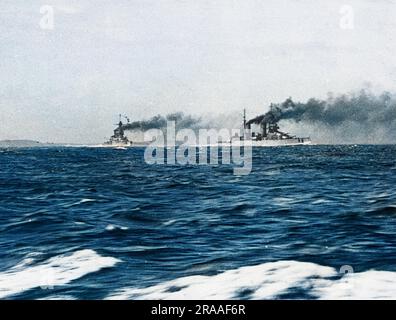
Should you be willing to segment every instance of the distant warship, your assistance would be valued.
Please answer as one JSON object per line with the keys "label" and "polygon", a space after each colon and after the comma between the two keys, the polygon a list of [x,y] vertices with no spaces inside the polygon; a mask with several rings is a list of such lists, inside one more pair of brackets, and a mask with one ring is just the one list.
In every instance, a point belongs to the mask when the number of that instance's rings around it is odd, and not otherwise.
{"label": "distant warship", "polygon": [[119,117],[119,122],[114,130],[114,134],[111,136],[109,140],[104,143],[104,145],[119,147],[123,147],[130,146],[132,145],[132,141],[129,140],[124,134],[124,129],[123,127],[124,125],[122,121],[122,117],[126,118],[127,123],[129,123],[129,118],[120,114]]}
{"label": "distant warship", "polygon": [[[301,137],[291,136],[290,134],[280,131],[277,121],[268,119],[264,117],[257,117],[246,122],[246,110],[244,110],[244,114],[243,123],[244,134],[240,136],[235,136],[231,141],[232,144],[242,144],[247,140],[253,146],[261,147],[272,146],[300,145],[306,145],[312,143],[310,137]],[[252,131],[252,124],[255,125],[256,129]]]}

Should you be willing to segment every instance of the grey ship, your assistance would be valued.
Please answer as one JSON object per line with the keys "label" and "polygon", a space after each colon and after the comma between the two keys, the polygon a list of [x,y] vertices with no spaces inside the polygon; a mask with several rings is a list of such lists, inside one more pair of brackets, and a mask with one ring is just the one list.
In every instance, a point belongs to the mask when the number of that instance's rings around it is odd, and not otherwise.
{"label": "grey ship", "polygon": [[[131,141],[125,136],[123,127],[124,125],[122,121],[122,116],[120,113],[119,118],[119,122],[114,130],[114,133],[107,142],[104,143],[104,145],[108,146],[123,147],[132,146],[132,141]],[[129,123],[129,121],[128,117],[124,116],[125,120],[126,118],[127,123]]]}
{"label": "grey ship", "polygon": [[[277,122],[275,121],[264,118],[257,117],[246,122],[246,110],[244,110],[244,114],[243,123],[244,134],[239,137],[235,137],[231,140],[231,144],[243,144],[248,141],[252,146],[262,147],[271,146],[301,145],[306,145],[312,143],[310,137],[301,137],[293,136],[287,133],[281,131]],[[254,124],[256,128],[252,131],[252,124]],[[256,119],[260,119],[259,121]]]}

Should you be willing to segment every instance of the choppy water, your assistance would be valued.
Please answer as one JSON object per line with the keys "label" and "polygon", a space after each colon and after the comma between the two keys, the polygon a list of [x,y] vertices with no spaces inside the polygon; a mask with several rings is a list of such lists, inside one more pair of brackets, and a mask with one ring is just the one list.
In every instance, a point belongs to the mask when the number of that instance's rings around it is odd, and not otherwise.
{"label": "choppy water", "polygon": [[[247,176],[234,177],[231,165],[208,166],[148,165],[143,162],[143,149],[118,150],[103,148],[53,148],[0,150],[0,299],[39,299],[43,298],[92,299],[115,298],[127,299],[230,298],[258,299],[275,298],[396,298],[396,146],[300,146],[254,149],[253,172]],[[341,273],[340,271],[353,269],[354,273]]]}

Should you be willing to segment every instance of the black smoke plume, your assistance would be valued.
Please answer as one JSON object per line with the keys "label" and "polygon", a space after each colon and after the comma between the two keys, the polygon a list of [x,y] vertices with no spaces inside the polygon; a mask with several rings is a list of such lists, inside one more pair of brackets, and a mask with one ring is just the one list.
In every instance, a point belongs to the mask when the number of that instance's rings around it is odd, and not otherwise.
{"label": "black smoke plume", "polygon": [[309,99],[306,103],[295,102],[290,98],[279,104],[272,104],[268,112],[253,119],[248,122],[249,124],[266,122],[272,123],[287,119],[289,124],[299,124],[299,126],[308,130],[315,140],[315,134],[319,141],[340,143],[341,142],[364,143],[396,143],[396,99],[395,95],[387,92],[377,95],[371,93],[366,90],[362,90],[357,93],[347,94],[335,97],[331,93],[326,101],[313,98]]}
{"label": "black smoke plume", "polygon": [[163,129],[167,127],[167,121],[174,121],[176,125],[176,129],[178,130],[186,128],[194,129],[198,127],[202,121],[201,118],[196,118],[190,115],[186,115],[182,112],[175,113],[169,114],[165,116],[159,115],[153,117],[147,120],[136,121],[129,123],[123,125],[124,130],[130,131],[137,130],[145,131],[151,129]]}

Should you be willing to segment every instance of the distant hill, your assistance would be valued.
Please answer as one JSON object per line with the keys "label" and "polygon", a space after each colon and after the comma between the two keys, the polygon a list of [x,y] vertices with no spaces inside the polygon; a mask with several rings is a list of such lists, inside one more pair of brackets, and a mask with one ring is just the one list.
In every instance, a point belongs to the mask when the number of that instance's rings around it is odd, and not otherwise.
{"label": "distant hill", "polygon": [[49,144],[38,142],[40,141],[26,140],[0,140],[0,148],[20,147],[37,147],[49,145]]}

